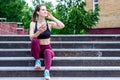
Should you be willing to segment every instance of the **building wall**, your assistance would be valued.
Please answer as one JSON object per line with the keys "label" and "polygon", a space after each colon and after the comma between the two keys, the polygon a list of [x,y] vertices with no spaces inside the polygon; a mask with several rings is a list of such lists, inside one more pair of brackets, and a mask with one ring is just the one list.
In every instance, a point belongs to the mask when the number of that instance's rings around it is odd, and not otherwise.
{"label": "building wall", "polygon": [[[93,28],[109,28],[120,27],[120,7],[119,3],[120,5],[120,0],[98,0],[98,4],[100,8],[100,18],[99,23]],[[86,0],[86,9],[92,9],[93,7],[93,0]]]}
{"label": "building wall", "polygon": [[27,35],[28,33],[29,32],[22,27],[22,26],[18,28],[17,23],[15,22],[0,22],[0,36],[1,34],[14,35]]}
{"label": "building wall", "polygon": [[85,0],[86,2],[86,9],[88,10],[89,9],[93,9],[93,0]]}

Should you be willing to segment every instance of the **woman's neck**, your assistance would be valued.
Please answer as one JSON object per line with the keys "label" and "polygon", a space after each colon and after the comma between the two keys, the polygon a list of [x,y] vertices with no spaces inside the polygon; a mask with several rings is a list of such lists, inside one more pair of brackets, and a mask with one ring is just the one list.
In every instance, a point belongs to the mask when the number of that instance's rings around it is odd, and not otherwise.
{"label": "woman's neck", "polygon": [[45,18],[41,17],[39,17],[38,22],[40,23],[42,23],[46,22]]}

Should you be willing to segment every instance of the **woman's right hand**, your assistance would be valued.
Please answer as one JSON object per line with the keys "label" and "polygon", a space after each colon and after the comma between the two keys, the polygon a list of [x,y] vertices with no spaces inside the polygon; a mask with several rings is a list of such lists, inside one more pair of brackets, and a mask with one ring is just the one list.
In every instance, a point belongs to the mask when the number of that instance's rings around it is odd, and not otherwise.
{"label": "woman's right hand", "polygon": [[40,33],[44,32],[47,28],[48,27],[44,24],[43,24],[39,27],[38,31],[42,32]]}

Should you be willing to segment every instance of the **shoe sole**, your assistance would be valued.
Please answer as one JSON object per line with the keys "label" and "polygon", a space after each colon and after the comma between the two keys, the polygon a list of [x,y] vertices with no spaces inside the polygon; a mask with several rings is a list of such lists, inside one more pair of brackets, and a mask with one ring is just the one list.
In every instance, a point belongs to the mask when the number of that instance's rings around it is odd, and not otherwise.
{"label": "shoe sole", "polygon": [[51,80],[48,78],[44,79],[47,80]]}
{"label": "shoe sole", "polygon": [[36,66],[35,69],[36,70],[40,70],[42,68],[40,66]]}

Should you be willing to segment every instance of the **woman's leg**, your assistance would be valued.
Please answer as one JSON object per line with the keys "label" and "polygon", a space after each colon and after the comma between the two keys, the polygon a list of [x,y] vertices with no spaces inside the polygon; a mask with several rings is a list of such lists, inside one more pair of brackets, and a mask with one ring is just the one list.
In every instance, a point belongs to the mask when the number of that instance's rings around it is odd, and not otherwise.
{"label": "woman's leg", "polygon": [[44,52],[44,58],[45,70],[50,70],[51,65],[52,63],[52,59],[54,56],[54,52],[50,49],[45,49]]}
{"label": "woman's leg", "polygon": [[54,55],[54,52],[50,49],[45,49],[44,52],[44,61],[45,67],[44,76],[44,80],[50,80],[50,75],[49,71],[52,63],[52,59]]}
{"label": "woman's leg", "polygon": [[35,59],[35,69],[37,70],[41,69],[41,65],[40,56],[41,51],[39,41],[38,39],[33,39],[31,43],[31,51],[32,55]]}
{"label": "woman's leg", "polygon": [[36,60],[40,58],[40,47],[39,40],[37,39],[33,39],[31,42],[31,53],[32,55],[35,59]]}

